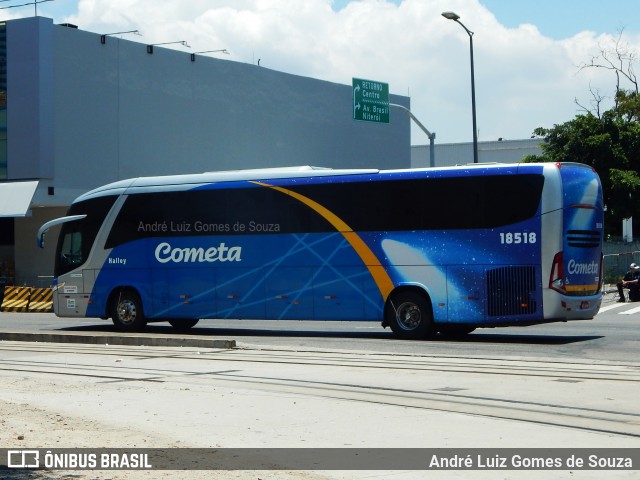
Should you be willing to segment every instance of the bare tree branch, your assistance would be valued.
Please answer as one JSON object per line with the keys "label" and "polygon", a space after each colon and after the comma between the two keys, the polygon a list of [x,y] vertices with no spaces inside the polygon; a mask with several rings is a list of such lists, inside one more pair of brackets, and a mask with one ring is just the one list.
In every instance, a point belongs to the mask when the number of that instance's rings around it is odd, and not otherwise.
{"label": "bare tree branch", "polygon": [[600,45],[600,53],[592,57],[589,63],[583,63],[578,67],[580,71],[590,68],[598,68],[612,71],[616,76],[616,93],[621,89],[621,76],[633,85],[633,91],[639,93],[639,85],[638,78],[635,72],[634,65],[638,58],[637,53],[629,47],[628,43],[623,41],[623,35],[624,29],[620,29],[613,48]]}
{"label": "bare tree branch", "polygon": [[600,119],[601,117],[601,106],[604,100],[606,100],[608,97],[601,95],[599,89],[594,89],[590,82],[589,88],[592,98],[590,102],[591,106],[590,108],[583,105],[579,102],[577,98],[574,98],[574,102],[579,106],[582,111],[593,114],[595,116]]}

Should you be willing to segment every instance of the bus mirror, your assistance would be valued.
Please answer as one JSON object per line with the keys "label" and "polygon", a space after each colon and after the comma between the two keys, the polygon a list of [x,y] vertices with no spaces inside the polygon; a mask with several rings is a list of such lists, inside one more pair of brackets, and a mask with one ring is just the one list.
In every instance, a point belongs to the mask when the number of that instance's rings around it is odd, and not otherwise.
{"label": "bus mirror", "polygon": [[86,214],[82,214],[80,215],[75,215],[64,217],[58,218],[45,223],[39,228],[37,236],[37,242],[39,248],[44,248],[44,241],[45,235],[48,229],[54,226],[69,222],[74,221],[80,220],[86,218]]}

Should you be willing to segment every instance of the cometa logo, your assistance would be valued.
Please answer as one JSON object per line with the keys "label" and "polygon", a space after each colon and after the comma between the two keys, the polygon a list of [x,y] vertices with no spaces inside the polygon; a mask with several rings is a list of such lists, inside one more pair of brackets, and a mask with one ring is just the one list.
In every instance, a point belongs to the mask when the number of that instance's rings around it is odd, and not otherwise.
{"label": "cometa logo", "polygon": [[579,263],[572,259],[568,263],[567,268],[568,274],[597,274],[599,267],[597,262],[593,261],[590,263]]}
{"label": "cometa logo", "polygon": [[163,263],[167,263],[171,262],[178,263],[204,263],[233,261],[237,262],[241,261],[241,252],[242,248],[240,246],[228,247],[223,243],[216,247],[205,248],[203,247],[173,248],[169,243],[164,242],[158,245],[155,250],[155,256],[158,262]]}

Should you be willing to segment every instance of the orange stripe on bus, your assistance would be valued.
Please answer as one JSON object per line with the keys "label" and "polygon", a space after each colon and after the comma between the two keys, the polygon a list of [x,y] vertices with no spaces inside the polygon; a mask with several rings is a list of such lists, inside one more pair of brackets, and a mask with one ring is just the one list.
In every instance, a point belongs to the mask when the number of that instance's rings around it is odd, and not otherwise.
{"label": "orange stripe on bus", "polygon": [[351,228],[339,217],[327,208],[315,201],[305,196],[288,189],[261,182],[251,181],[252,183],[279,191],[292,197],[311,208],[329,222],[343,236],[356,252],[362,260],[369,271],[377,286],[382,296],[385,301],[393,289],[393,283],[386,270],[373,252],[356,232]]}

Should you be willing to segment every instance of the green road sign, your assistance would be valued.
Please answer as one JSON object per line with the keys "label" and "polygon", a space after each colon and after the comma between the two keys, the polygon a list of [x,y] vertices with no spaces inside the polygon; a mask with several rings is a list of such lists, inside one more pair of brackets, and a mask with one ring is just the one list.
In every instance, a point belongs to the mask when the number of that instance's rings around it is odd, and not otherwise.
{"label": "green road sign", "polygon": [[389,123],[389,91],[388,84],[380,82],[354,78],[352,79],[353,95],[353,118],[357,120],[381,123]]}

